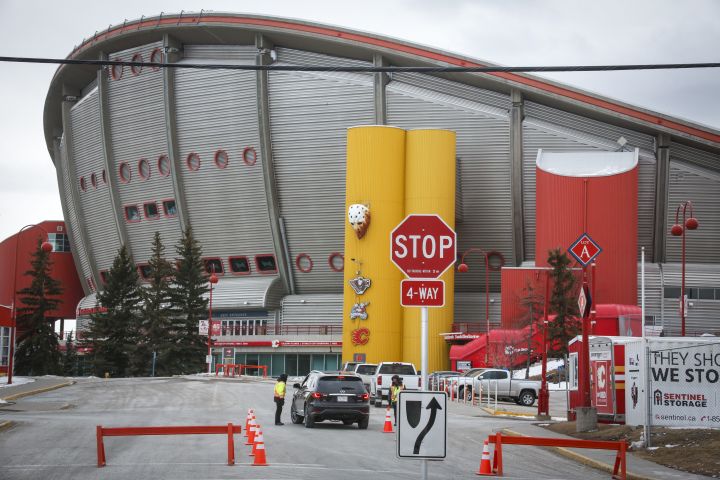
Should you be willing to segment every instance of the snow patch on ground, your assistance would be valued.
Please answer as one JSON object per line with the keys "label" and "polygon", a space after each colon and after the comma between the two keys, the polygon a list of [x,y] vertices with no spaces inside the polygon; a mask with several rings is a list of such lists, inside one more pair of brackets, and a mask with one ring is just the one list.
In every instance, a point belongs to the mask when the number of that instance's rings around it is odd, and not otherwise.
{"label": "snow patch on ground", "polygon": [[7,377],[0,377],[0,388],[11,387],[31,383],[35,381],[33,378],[27,377],[17,376],[13,376],[12,384],[8,385],[7,382]]}
{"label": "snow patch on ground", "polygon": [[[564,365],[563,360],[556,359],[552,359],[547,361],[547,371],[556,370],[559,366]],[[529,373],[530,377],[537,376],[542,373],[542,363],[537,363],[530,366]],[[513,372],[513,379],[525,379],[526,368],[522,368]]]}

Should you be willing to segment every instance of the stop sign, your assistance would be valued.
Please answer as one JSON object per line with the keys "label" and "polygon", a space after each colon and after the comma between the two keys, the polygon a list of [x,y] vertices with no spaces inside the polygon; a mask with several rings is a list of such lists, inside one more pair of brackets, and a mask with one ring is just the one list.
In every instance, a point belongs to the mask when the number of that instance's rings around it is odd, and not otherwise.
{"label": "stop sign", "polygon": [[408,215],[391,233],[391,260],[408,278],[437,278],[456,262],[456,235],[454,230],[450,227],[437,215],[418,215]]}

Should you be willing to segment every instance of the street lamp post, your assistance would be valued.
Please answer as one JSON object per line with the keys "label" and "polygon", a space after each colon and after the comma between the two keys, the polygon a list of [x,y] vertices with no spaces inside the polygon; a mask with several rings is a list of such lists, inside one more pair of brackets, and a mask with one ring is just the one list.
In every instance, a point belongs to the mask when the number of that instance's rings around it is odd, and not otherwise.
{"label": "street lamp post", "polygon": [[490,331],[489,312],[489,261],[488,254],[484,249],[474,247],[465,251],[462,256],[458,268],[458,272],[465,273],[469,271],[469,267],[464,260],[469,253],[476,251],[482,254],[484,258],[485,272],[485,314],[487,338],[485,353],[485,363],[488,367],[489,359],[489,335]]}
{"label": "street lamp post", "polygon": [[543,325],[542,356],[541,383],[541,387],[538,396],[538,419],[545,419],[549,418],[549,393],[547,383],[547,331],[549,324],[548,316],[549,308],[549,298],[550,270],[545,270],[545,295],[544,302]]}
{"label": "street lamp post", "polygon": [[[684,201],[676,208],[676,221],[671,230],[672,236],[682,236],[682,269],[681,286],[680,305],[681,327],[681,336],[685,337],[685,319],[686,315],[685,304],[685,276],[686,260],[685,256],[686,246],[686,230],[695,230],[699,227],[699,222],[693,215],[693,206],[691,201]],[[686,219],[686,213],[688,206],[690,210],[690,217]],[[682,208],[682,224],[679,223],[679,215]]]}
{"label": "street lamp post", "polygon": [[[13,371],[14,365],[14,348],[17,326],[17,271],[19,260],[19,245],[22,233],[27,229],[35,226],[45,232],[46,237],[49,237],[48,233],[44,228],[34,224],[30,224],[21,228],[16,235],[15,250],[15,259],[13,281],[12,323],[9,341],[8,374],[7,385],[12,384]],[[45,253],[52,251],[53,247],[48,241],[42,243],[41,248]]]}
{"label": "street lamp post", "polygon": [[211,349],[212,339],[211,341],[212,333],[212,308],[213,290],[213,286],[218,282],[218,278],[215,274],[213,269],[213,272],[209,278],[210,288],[209,306],[208,325],[208,373],[211,374],[212,372],[212,358]]}

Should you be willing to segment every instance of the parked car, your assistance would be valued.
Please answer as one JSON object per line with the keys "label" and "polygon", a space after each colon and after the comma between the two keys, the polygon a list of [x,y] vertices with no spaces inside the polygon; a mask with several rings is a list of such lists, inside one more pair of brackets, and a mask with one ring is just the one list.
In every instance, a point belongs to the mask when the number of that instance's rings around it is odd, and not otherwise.
{"label": "parked car", "polygon": [[[520,405],[529,407],[533,405],[538,395],[541,383],[540,381],[513,379],[512,374],[509,370],[501,369],[485,369],[473,377],[471,377],[474,394],[478,395],[481,390],[484,396],[488,394],[495,396],[496,394],[498,399],[504,398],[509,399]],[[470,389],[463,385],[461,378],[458,387],[458,396],[462,397],[470,394]]]}
{"label": "parked car", "polygon": [[362,362],[346,362],[343,366],[340,371],[343,372],[354,372],[357,365],[358,365]]}
{"label": "parked car", "polygon": [[294,391],[290,408],[291,419],[294,424],[304,423],[306,428],[313,428],[315,423],[330,420],[337,420],[342,421],[344,425],[351,425],[357,422],[360,429],[367,429],[369,420],[369,395],[364,386],[361,378],[355,374],[320,372],[322,371],[311,371],[302,382],[293,385]]}
{"label": "parked car", "polygon": [[362,363],[357,365],[356,366],[354,372],[356,375],[360,376],[367,391],[369,392],[372,378],[375,373],[377,369],[378,364]]}
{"label": "parked car", "polygon": [[381,407],[384,399],[389,402],[389,392],[393,375],[399,375],[404,385],[406,390],[421,390],[421,379],[412,363],[390,362],[381,362],[372,378],[370,394],[373,398],[375,407]]}
{"label": "parked car", "polygon": [[461,376],[462,374],[456,371],[438,371],[431,373],[428,377],[428,386],[429,390],[439,390],[443,385],[443,379]]}

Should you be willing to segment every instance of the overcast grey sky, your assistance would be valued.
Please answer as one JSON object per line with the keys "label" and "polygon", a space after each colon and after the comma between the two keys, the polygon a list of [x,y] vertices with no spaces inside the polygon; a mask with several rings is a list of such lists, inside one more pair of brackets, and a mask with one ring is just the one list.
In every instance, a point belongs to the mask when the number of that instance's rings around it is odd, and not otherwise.
{"label": "overcast grey sky", "polygon": [[[362,2],[298,0],[270,1],[241,1],[125,0],[121,2],[79,0],[48,1],[0,0],[0,56],[65,57],[77,43],[112,24],[167,12],[210,10],[286,16],[371,32],[428,45],[507,66],[697,62],[720,62],[720,0],[617,0],[592,1],[570,0],[423,0],[366,0]],[[56,66],[0,63],[0,131],[3,154],[0,158],[0,242],[29,223],[62,218],[55,171],[45,146],[42,125],[42,110],[47,89]],[[556,74],[549,77],[573,86],[720,129],[720,69],[710,70]]]}

